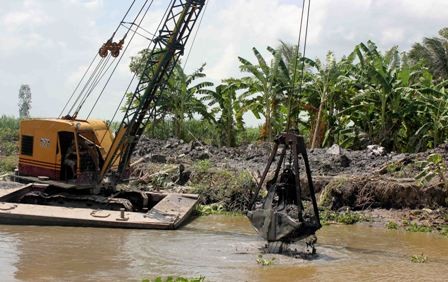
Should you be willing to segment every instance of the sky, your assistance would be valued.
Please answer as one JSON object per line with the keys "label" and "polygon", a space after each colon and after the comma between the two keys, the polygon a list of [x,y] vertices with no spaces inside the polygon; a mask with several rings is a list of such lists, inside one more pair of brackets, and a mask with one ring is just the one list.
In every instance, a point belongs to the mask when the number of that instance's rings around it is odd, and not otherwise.
{"label": "sky", "polygon": [[[99,48],[111,35],[132,1],[128,0],[0,0],[0,114],[18,116],[18,92],[22,84],[29,84],[32,92],[32,103],[31,116],[36,117],[54,117],[58,116],[89,63]],[[398,44],[401,50],[406,50],[426,36],[434,36],[443,27],[447,25],[448,11],[448,0],[311,0],[307,56],[313,58],[323,58],[330,49],[339,57],[352,51],[356,44],[372,39],[383,51]],[[186,65],[187,73],[206,63],[207,79],[216,83],[227,77],[240,77],[238,55],[255,62],[251,49],[255,47],[267,55],[266,46],[277,46],[280,40],[290,43],[297,42],[302,0],[208,0],[207,8]],[[131,78],[128,66],[130,58],[147,45],[145,38],[138,37],[134,45],[130,48],[93,113],[92,117],[110,119],[120,100]],[[169,1],[165,0],[155,0],[144,24],[145,29],[154,31]],[[87,100],[86,105],[93,104],[93,100]]]}

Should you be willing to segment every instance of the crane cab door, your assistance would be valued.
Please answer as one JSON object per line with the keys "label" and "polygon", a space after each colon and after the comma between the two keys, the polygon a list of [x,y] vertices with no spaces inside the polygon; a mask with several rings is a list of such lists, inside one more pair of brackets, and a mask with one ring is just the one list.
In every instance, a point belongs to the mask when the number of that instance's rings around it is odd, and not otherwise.
{"label": "crane cab door", "polygon": [[99,155],[95,146],[95,144],[80,133],[68,132],[62,131],[58,133],[58,145],[56,157],[56,162],[61,166],[60,175],[60,180],[70,182],[75,182],[79,184],[87,184],[94,183],[98,174],[99,160]]}
{"label": "crane cab door", "polygon": [[77,154],[78,156],[76,142],[74,133],[72,132],[60,131],[62,132],[58,132],[58,144],[56,158],[56,162],[61,166],[60,175],[60,180],[67,181],[76,179],[77,173]]}

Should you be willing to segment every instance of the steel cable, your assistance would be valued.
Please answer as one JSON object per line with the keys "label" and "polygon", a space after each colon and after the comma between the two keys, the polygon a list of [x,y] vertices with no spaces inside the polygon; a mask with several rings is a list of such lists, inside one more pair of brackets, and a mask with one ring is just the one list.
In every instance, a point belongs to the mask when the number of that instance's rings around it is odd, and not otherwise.
{"label": "steel cable", "polygon": [[[133,82],[136,77],[136,73],[135,72],[123,95],[118,106],[115,111],[114,114],[107,125],[107,129],[110,129],[110,125],[112,124],[122,105],[131,86]],[[153,33],[153,37],[151,41],[149,43],[147,48],[145,49],[149,50],[150,47],[156,37],[157,29],[158,31],[163,23],[163,21],[167,14],[174,0],[171,0],[162,18],[157,27],[155,32]],[[100,144],[103,141],[107,132],[105,132],[102,138]],[[129,102],[132,103],[132,101]]]}
{"label": "steel cable", "polygon": [[76,118],[85,103],[90,96],[92,94],[96,87],[110,68],[115,60],[115,58],[114,58],[109,65],[109,61],[112,56],[108,55],[106,59],[102,65],[101,66],[100,70],[95,76],[95,77],[80,102],[76,110],[73,115],[74,118]]}
{"label": "steel cable", "polygon": [[[83,87],[83,88],[73,103],[68,114],[69,116],[76,107],[76,115],[80,111],[85,101],[92,93],[95,88],[99,83],[98,77],[101,81],[102,76],[103,78],[105,73],[101,73],[105,69],[104,62],[104,58],[102,58],[95,68],[95,70],[91,73],[89,78]],[[121,24],[125,20],[131,9],[135,3],[135,0],[134,0],[126,12],[123,18],[120,23],[117,27],[112,36],[112,39],[118,30]],[[98,55],[97,53],[94,59],[91,63],[89,67],[84,74],[81,80],[69,100],[70,102],[79,86],[88,72],[91,66]],[[136,17],[136,19],[138,18],[149,0],[146,0],[144,4],[141,8]],[[101,69],[100,75],[97,73],[99,69]],[[64,111],[69,102],[67,104],[62,112]],[[108,66],[107,70],[110,68]],[[87,93],[84,92],[87,90]]]}
{"label": "steel cable", "polygon": [[202,23],[202,21],[204,17],[209,1],[208,0],[205,4],[201,17],[199,21],[198,26],[194,35],[188,52],[183,66],[183,69],[185,69],[195,42],[198,32]]}
{"label": "steel cable", "polygon": [[98,53],[96,53],[93,59],[90,63],[88,67],[84,73],[81,79],[78,83],[71,95],[67,102],[66,103],[58,116],[58,118],[60,118],[68,105],[76,92],[84,79],[88,72],[92,66],[94,62],[98,56]]}
{"label": "steel cable", "polygon": [[90,84],[91,80],[93,79],[101,65],[105,58],[101,58],[99,63],[98,63],[87,81],[84,85],[81,91],[73,103],[68,112],[68,115],[72,114],[71,113],[75,108],[83,94],[86,90]]}
{"label": "steel cable", "polygon": [[[116,70],[123,57],[130,45],[132,41],[136,34],[136,32],[134,31],[131,38],[127,44],[115,66],[108,78],[106,82],[92,107],[86,119],[88,119],[92,113],[96,106],[99,100],[102,96],[108,84]],[[142,23],[148,12],[154,1],[155,0],[152,0],[148,6],[141,19],[140,20],[139,25]],[[141,12],[146,5],[148,1],[145,1],[145,3],[136,18],[137,19],[138,18]]]}
{"label": "steel cable", "polygon": [[[304,40],[305,41],[304,46],[304,51],[302,54],[302,59],[299,58],[303,24],[305,7],[306,0],[302,0],[302,5],[300,21],[299,34],[297,44],[296,55],[294,59],[294,71],[292,83],[292,94],[294,94],[296,89],[295,85],[297,76],[298,62],[300,60],[302,61],[302,70],[301,81],[299,81],[299,86],[297,95],[300,96],[302,88],[304,65],[305,64],[303,58],[305,58],[306,45],[308,30],[308,26],[310,10],[310,4],[311,0],[308,1],[308,7],[306,23],[306,28]],[[291,116],[293,113],[293,109],[292,102],[293,96],[290,92],[290,96],[288,100],[288,117],[287,126],[286,130],[289,131],[291,126]]]}

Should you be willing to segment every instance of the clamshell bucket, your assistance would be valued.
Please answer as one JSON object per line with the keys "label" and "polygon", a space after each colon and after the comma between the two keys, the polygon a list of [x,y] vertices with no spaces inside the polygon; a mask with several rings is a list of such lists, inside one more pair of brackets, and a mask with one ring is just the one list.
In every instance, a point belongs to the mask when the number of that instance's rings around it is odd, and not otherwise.
{"label": "clamshell bucket", "polygon": [[[253,197],[251,204],[251,209],[247,215],[252,224],[260,235],[269,242],[279,241],[288,243],[303,239],[314,234],[321,226],[319,218],[319,214],[309,164],[303,137],[294,132],[284,133],[276,138],[273,150],[271,154],[267,165]],[[278,161],[274,176],[267,184],[268,195],[259,203],[256,202],[257,197],[273,162],[280,146],[283,148]],[[302,188],[300,184],[299,155],[301,156],[304,162],[308,185],[307,197],[303,197]]]}

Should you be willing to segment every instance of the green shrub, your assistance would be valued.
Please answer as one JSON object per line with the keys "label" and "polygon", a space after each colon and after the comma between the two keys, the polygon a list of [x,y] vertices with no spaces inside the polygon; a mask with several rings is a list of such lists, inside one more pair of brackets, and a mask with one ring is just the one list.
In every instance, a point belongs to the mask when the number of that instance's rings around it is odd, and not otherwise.
{"label": "green shrub", "polygon": [[16,155],[18,152],[17,142],[16,141],[10,142],[4,142],[0,141],[1,142],[3,142],[0,145],[0,154],[3,155],[7,156]]}
{"label": "green shrub", "polygon": [[225,211],[223,205],[215,203],[216,204],[204,205],[197,205],[196,210],[197,214],[202,216],[206,216],[210,215],[221,214],[225,213]]}
{"label": "green shrub", "polygon": [[447,174],[448,170],[444,157],[441,155],[436,153],[432,153],[434,154],[429,155],[426,160],[419,162],[423,170],[415,177],[418,182],[422,185],[429,183],[434,177],[438,176],[439,180],[440,180],[448,190],[448,179],[444,176]]}
{"label": "green shrub", "polygon": [[13,155],[17,154],[17,145],[19,137],[18,128],[19,130],[19,120],[13,117],[1,116],[0,119],[0,155],[6,156]]}
{"label": "green shrub", "polygon": [[335,212],[327,210],[325,210],[318,213],[320,214],[320,218],[323,224],[328,224],[326,223],[333,222],[340,223],[350,225],[350,224],[354,224],[361,221],[365,221],[368,219],[363,216],[355,212],[348,211],[340,212]]}
{"label": "green shrub", "polygon": [[259,254],[256,260],[257,264],[260,264],[262,266],[268,266],[273,264],[275,260],[275,257],[271,258],[272,259],[267,259],[263,258],[263,257],[260,253],[260,256]]}
{"label": "green shrub", "polygon": [[1,173],[10,172],[14,171],[14,170],[17,166],[17,156],[8,156],[6,157],[0,157],[0,171]]}
{"label": "green shrub", "polygon": [[354,224],[362,220],[363,219],[362,216],[356,213],[347,211],[339,214],[337,220],[339,223],[348,224]]}
{"label": "green shrub", "polygon": [[448,225],[444,225],[441,227],[440,234],[447,237],[448,237]]}
{"label": "green shrub", "polygon": [[432,232],[432,228],[427,226],[416,224],[418,223],[408,223],[410,224],[406,224],[406,231],[413,232]]}
{"label": "green shrub", "polygon": [[389,221],[388,223],[387,221],[386,227],[387,229],[391,229],[396,230],[398,229],[398,225],[397,223],[393,221]]}
{"label": "green shrub", "polygon": [[19,128],[19,121],[21,121],[17,118],[4,115],[3,114],[0,118],[0,128],[5,129],[3,128],[8,128],[14,130],[18,130]]}
{"label": "green shrub", "polygon": [[241,145],[242,144],[248,144],[253,143],[259,140],[260,138],[260,133],[259,135],[260,130],[259,126],[258,128],[253,127],[251,128],[245,128],[245,129],[238,132],[237,135],[237,144]]}
{"label": "green shrub", "polygon": [[427,262],[427,255],[426,257],[423,253],[419,255],[412,255],[410,259],[411,262],[416,263],[423,263]]}
{"label": "green shrub", "polygon": [[[169,138],[178,137],[186,142],[189,142],[198,140],[207,144],[220,146],[222,142],[222,138],[216,125],[205,120],[190,119],[192,120],[185,120],[183,123],[181,136],[175,136],[174,131],[174,126],[172,120],[159,121],[149,124],[145,131],[145,135],[148,137],[158,139],[165,140]],[[259,128],[246,128],[238,132],[236,137],[237,145],[252,143],[259,139]]]}
{"label": "green shrub", "polygon": [[212,166],[211,161],[207,159],[203,160],[200,160],[194,163],[194,170],[199,173],[205,173],[209,171],[209,170]]}

